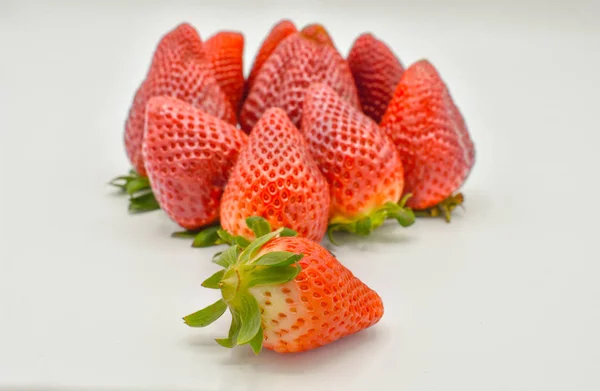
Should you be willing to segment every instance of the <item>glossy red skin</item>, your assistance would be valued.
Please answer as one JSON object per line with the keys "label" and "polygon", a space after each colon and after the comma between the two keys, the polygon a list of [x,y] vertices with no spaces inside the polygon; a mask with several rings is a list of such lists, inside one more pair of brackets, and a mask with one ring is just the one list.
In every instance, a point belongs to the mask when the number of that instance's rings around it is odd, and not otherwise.
{"label": "glossy red skin", "polygon": [[297,30],[293,22],[284,19],[277,23],[271,30],[263,42],[258,52],[257,53],[246,83],[247,92],[251,88],[257,75],[264,64],[273,52],[281,42],[283,40],[290,35],[297,32]]}
{"label": "glossy red skin", "polygon": [[247,136],[237,128],[182,101],[168,97],[155,97],[149,101],[146,113],[146,130],[143,143],[143,153],[152,190],[161,207],[170,218],[185,229],[197,229],[218,220],[222,193],[232,168],[242,147],[247,141]]}
{"label": "glossy red skin", "polygon": [[356,84],[361,105],[365,114],[372,118],[378,124],[386,110],[404,70],[400,61],[388,46],[371,34],[363,34],[356,39],[348,55],[347,60]]}
{"label": "glossy red skin", "polygon": [[208,57],[212,64],[217,82],[229,100],[235,112],[238,113],[243,95],[245,81],[243,71],[244,36],[240,33],[236,32],[223,31],[216,34],[209,38],[205,44],[205,49]]}
{"label": "glossy red skin", "polygon": [[356,277],[350,270],[345,267],[326,249],[314,242],[304,238],[286,237],[272,240],[263,247],[260,253],[275,251],[286,251],[305,255],[299,262],[302,270],[294,280],[279,286],[272,285],[251,289],[261,308],[264,336],[262,346],[280,353],[302,352],[329,344],[339,339],[373,326],[382,318],[384,311],[383,302],[379,295]]}
{"label": "glossy red skin", "polygon": [[149,71],[136,93],[125,125],[124,141],[127,154],[136,171],[143,176],[147,175],[141,150],[144,131],[144,124],[146,105],[151,98],[157,96],[169,96],[177,98],[195,106],[216,117],[235,124],[236,120],[234,111],[215,78],[210,62],[207,58],[200,36],[192,26],[184,23],[168,33],[161,39],[155,51]]}
{"label": "glossy red skin", "polygon": [[436,205],[451,195],[460,188],[468,176],[475,161],[475,150],[465,122],[459,110],[453,101],[447,87],[434,67],[428,61],[422,60],[409,67],[403,75],[395,91],[394,96],[381,122],[381,126],[392,140],[400,154],[405,170],[405,193],[411,193],[412,197],[408,200],[407,205],[415,209],[425,209]]}
{"label": "glossy red skin", "polygon": [[271,107],[278,107],[284,110],[295,126],[299,126],[302,115],[302,107],[306,90],[312,83],[319,82],[329,85],[344,99],[354,106],[359,107],[358,98],[353,78],[348,65],[335,48],[327,44],[323,44],[300,33],[294,33],[281,42],[262,67],[254,82],[244,103],[240,116],[240,124],[245,131],[249,132],[264,112]]}

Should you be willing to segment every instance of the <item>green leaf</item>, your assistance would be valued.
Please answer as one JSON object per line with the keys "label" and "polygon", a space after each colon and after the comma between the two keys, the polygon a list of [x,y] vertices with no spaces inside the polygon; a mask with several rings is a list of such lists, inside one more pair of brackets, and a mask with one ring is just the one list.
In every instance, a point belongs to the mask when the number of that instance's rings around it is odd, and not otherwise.
{"label": "green leaf", "polygon": [[225,273],[225,269],[222,269],[213,274],[213,275],[205,280],[201,285],[206,288],[215,289],[220,289],[219,283],[220,283]]}
{"label": "green leaf", "polygon": [[281,237],[293,237],[297,236],[297,232],[289,228],[284,227],[280,234]]}
{"label": "green leaf", "polygon": [[282,230],[282,228],[268,234],[262,236],[256,239],[247,246],[240,256],[240,263],[248,263],[260,249],[262,246],[277,236]]}
{"label": "green leaf", "polygon": [[301,272],[302,268],[297,262],[294,266],[264,267],[255,267],[247,272],[248,286],[251,287],[265,285],[279,285],[291,281]]}
{"label": "green leaf", "polygon": [[233,242],[239,246],[243,249],[247,248],[251,242],[247,239],[241,236],[236,236],[234,237],[233,238]]}
{"label": "green leaf", "polygon": [[113,183],[109,182],[109,185],[119,188],[123,193],[125,193],[125,189],[126,185],[117,183]]}
{"label": "green leaf", "polygon": [[150,192],[142,195],[130,198],[129,211],[133,213],[144,212],[160,209],[160,207],[152,192]]}
{"label": "green leaf", "polygon": [[186,230],[182,231],[173,232],[170,237],[179,238],[184,238],[188,239],[196,237],[196,234],[197,236],[199,232],[198,231],[190,230]]}
{"label": "green leaf", "polygon": [[237,337],[239,333],[241,325],[240,318],[238,312],[232,309],[230,311],[232,316],[232,320],[229,331],[228,338],[216,339],[216,342],[223,347],[232,348],[236,345],[237,341]]}
{"label": "green leaf", "polygon": [[224,300],[220,299],[211,305],[201,310],[187,316],[183,318],[186,324],[191,327],[204,327],[211,324],[215,321],[224,313],[227,308],[227,306]]}
{"label": "green leaf", "polygon": [[300,260],[303,256],[303,254],[298,254],[290,252],[284,251],[275,251],[264,254],[252,263],[256,265],[269,266],[287,266],[292,264]]}
{"label": "green leaf", "polygon": [[135,177],[130,175],[127,175],[123,176],[119,176],[112,179],[108,184],[119,188],[125,191],[126,187],[129,182],[135,178]]}
{"label": "green leaf", "polygon": [[222,243],[218,234],[219,229],[220,231],[220,226],[211,226],[204,229],[197,234],[193,240],[192,247],[198,248],[199,247],[208,247],[216,245]]}
{"label": "green leaf", "polygon": [[145,177],[138,177],[136,178],[131,180],[126,183],[126,187],[125,188],[127,193],[131,195],[132,195],[143,190],[150,189],[150,186],[149,179]]}
{"label": "green leaf", "polygon": [[118,176],[112,179],[109,183],[112,184],[119,181],[128,182],[136,178],[137,178],[137,176],[129,175],[121,175],[123,176]]}
{"label": "green leaf", "polygon": [[262,327],[260,327],[254,338],[249,342],[249,344],[256,355],[260,354],[262,348],[264,336]]}
{"label": "green leaf", "polygon": [[271,232],[271,226],[267,220],[261,217],[253,216],[246,219],[246,223],[249,228],[254,232],[256,238],[263,236]]}
{"label": "green leaf", "polygon": [[233,264],[237,263],[238,258],[240,249],[238,245],[233,245],[226,250],[222,252],[219,256],[214,258],[213,262],[225,268],[227,268]]}
{"label": "green leaf", "polygon": [[240,301],[240,314],[241,326],[237,340],[238,345],[249,343],[256,335],[258,333],[261,326],[261,320],[260,309],[254,296],[249,293],[241,294]]}
{"label": "green leaf", "polygon": [[217,232],[217,234],[223,243],[232,244],[233,244],[233,237],[230,233],[225,230],[221,229],[220,228]]}

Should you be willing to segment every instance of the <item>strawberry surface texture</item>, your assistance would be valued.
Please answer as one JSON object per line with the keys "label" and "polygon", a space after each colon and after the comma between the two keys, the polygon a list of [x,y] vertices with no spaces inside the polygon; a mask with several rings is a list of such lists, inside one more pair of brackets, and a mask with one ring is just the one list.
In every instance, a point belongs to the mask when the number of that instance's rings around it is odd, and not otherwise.
{"label": "strawberry surface texture", "polygon": [[424,59],[410,66],[403,75],[395,90],[394,95],[380,125],[393,141],[400,154],[405,170],[405,192],[413,194],[406,204],[416,209],[425,209],[436,205],[449,197],[462,186],[475,162],[475,150],[464,119],[452,98],[446,85],[433,65]]}

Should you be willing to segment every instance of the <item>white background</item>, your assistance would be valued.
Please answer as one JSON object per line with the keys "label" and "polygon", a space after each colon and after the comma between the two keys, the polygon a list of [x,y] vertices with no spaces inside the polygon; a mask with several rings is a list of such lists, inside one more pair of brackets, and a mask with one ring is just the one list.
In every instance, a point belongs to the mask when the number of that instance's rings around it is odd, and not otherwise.
{"label": "white background", "polygon": [[[600,8],[597,2],[405,2],[205,2],[128,2],[117,6],[100,2],[0,2],[0,389],[111,390],[457,390],[464,391],[529,390],[600,390],[600,343],[599,168]],[[371,31],[391,45],[406,65],[424,57],[436,64],[468,122],[477,150],[477,163],[464,189],[467,211],[458,213],[450,226],[439,220],[421,220],[408,230],[388,224],[369,239],[345,240],[335,252],[352,271],[381,294],[387,307],[383,320],[371,329],[310,353],[281,356],[268,351],[256,358],[245,347],[227,351],[211,340],[227,333],[228,316],[204,331],[183,326],[181,317],[214,301],[218,293],[201,288],[199,283],[216,269],[208,260],[215,250],[191,250],[188,242],[168,237],[177,227],[159,212],[131,217],[126,211],[126,200],[105,185],[110,178],[129,169],[122,145],[123,124],[133,93],[144,76],[158,38],[183,20],[194,24],[205,38],[220,29],[242,30],[246,38],[246,69],[267,31],[280,17],[292,18],[300,26],[313,21],[325,23],[344,56],[358,33]]]}

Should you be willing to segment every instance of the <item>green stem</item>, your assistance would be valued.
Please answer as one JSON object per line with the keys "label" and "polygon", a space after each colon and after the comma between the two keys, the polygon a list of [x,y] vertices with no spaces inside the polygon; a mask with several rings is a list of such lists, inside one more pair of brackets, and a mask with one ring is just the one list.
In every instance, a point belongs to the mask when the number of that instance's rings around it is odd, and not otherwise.
{"label": "green stem", "polygon": [[429,208],[414,211],[415,217],[436,217],[443,216],[448,224],[451,220],[451,215],[455,208],[464,204],[464,195],[460,192],[445,199],[438,204]]}

